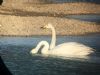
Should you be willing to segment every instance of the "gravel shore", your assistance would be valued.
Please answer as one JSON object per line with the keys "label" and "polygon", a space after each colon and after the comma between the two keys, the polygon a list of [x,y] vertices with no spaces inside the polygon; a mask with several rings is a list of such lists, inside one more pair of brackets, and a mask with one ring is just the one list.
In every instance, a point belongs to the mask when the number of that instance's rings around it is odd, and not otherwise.
{"label": "gravel shore", "polygon": [[14,6],[7,5],[5,6],[1,6],[0,9],[0,35],[5,36],[3,35],[12,36],[24,36],[41,35],[49,35],[51,34],[49,30],[44,30],[40,29],[40,27],[45,25],[49,23],[51,23],[55,26],[57,34],[58,35],[80,35],[94,33],[100,33],[100,24],[98,23],[92,22],[88,22],[72,19],[65,18],[64,16],[68,15],[77,14],[100,14],[100,5],[96,4],[86,3],[63,3],[61,4],[33,4],[35,5],[29,4],[19,5],[18,7]]}

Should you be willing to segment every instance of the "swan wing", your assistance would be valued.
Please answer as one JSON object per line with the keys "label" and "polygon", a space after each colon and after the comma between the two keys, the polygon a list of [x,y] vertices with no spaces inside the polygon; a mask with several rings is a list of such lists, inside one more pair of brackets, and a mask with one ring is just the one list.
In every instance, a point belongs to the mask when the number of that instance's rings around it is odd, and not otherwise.
{"label": "swan wing", "polygon": [[51,50],[51,54],[59,55],[63,56],[61,55],[88,55],[93,52],[93,49],[85,45],[75,42],[71,42],[67,43],[64,43],[57,46],[53,49]]}

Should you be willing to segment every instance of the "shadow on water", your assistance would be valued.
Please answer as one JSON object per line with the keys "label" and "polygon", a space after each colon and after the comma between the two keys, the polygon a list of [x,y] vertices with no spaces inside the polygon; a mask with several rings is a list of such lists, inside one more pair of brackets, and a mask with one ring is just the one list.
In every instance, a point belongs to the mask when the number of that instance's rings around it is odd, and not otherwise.
{"label": "shadow on water", "polygon": [[96,34],[98,35],[79,36],[58,36],[57,40],[57,44],[63,43],[66,42],[77,42],[82,43],[93,48],[95,48],[98,54],[99,55],[94,55],[92,60],[92,57],[89,58],[91,59],[85,59],[73,58],[67,57],[69,58],[60,58],[56,57],[46,56],[45,57],[40,54],[36,55],[32,55],[29,53],[31,49],[35,47],[41,40],[48,40],[46,41],[50,42],[51,37],[47,36],[43,36],[27,37],[0,37],[0,54],[5,62],[5,63],[10,70],[13,74],[14,75],[22,75],[20,74],[29,75],[100,75],[100,57],[100,42],[97,40],[100,40],[100,34]]}
{"label": "shadow on water", "polygon": [[99,24],[100,22],[100,15],[97,15],[91,14],[89,15],[67,15],[66,18],[73,19],[75,19],[83,21],[95,22]]}
{"label": "shadow on water", "polygon": [[55,3],[63,3],[76,2],[86,2],[93,3],[100,4],[100,1],[98,0],[49,0],[50,2]]}

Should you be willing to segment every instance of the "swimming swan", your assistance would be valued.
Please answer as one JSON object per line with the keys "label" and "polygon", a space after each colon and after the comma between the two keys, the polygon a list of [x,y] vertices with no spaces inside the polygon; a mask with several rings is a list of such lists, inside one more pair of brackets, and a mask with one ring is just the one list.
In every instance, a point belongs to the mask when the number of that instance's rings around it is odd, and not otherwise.
{"label": "swimming swan", "polygon": [[33,54],[38,53],[39,50],[42,45],[43,47],[41,51],[42,54],[47,55],[63,56],[65,57],[72,56],[70,57],[74,56],[73,57],[77,56],[75,57],[83,56],[87,56],[92,53],[94,52],[94,48],[93,50],[92,48],[82,44],[75,42],[70,42],[61,44],[57,46],[55,46],[56,44],[56,33],[54,27],[50,24],[47,25],[41,28],[50,29],[52,30],[52,38],[50,46],[48,45],[50,44],[46,41],[42,41],[37,45],[35,49],[32,49],[30,53]]}

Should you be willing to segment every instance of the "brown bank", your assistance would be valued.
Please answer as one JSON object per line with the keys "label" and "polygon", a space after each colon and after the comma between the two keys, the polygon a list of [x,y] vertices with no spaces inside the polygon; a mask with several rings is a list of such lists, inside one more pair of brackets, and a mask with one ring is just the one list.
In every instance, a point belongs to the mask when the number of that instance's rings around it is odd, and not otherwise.
{"label": "brown bank", "polygon": [[[12,6],[13,5],[4,5],[0,7],[0,35],[15,36],[23,36],[40,35],[49,35],[50,33],[50,31],[48,30],[44,30],[40,29],[40,27],[49,23],[51,23],[55,26],[57,34],[58,35],[80,35],[84,34],[95,33],[99,32],[100,34],[100,25],[99,23],[91,22],[87,22],[71,19],[61,18],[64,16],[70,14],[99,14],[100,12],[100,5],[96,4],[84,3],[65,3],[63,4],[33,4],[35,5],[29,4],[21,5],[22,7],[21,6],[20,8],[20,4],[17,8],[16,5]],[[91,11],[90,8],[91,8],[93,9]],[[95,8],[92,7],[97,7]]]}

